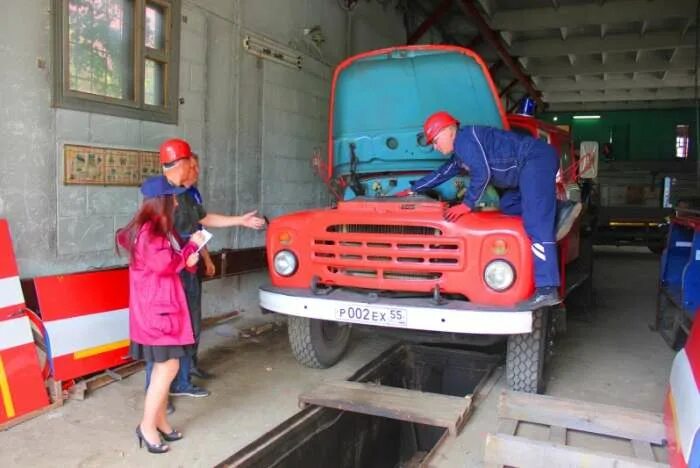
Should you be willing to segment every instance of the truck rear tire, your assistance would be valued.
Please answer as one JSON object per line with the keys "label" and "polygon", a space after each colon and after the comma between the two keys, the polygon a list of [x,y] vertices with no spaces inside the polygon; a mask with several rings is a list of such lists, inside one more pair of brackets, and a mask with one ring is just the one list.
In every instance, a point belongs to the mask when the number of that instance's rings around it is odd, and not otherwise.
{"label": "truck rear tire", "polygon": [[321,369],[331,367],[339,361],[347,349],[350,336],[350,327],[336,322],[311,319],[306,317],[288,316],[288,336],[293,355],[302,364],[307,367]]}
{"label": "truck rear tire", "polygon": [[544,308],[533,312],[532,333],[513,335],[508,337],[506,360],[506,376],[508,385],[512,390],[530,393],[543,393],[545,389],[544,372],[544,367],[547,338],[548,309]]}

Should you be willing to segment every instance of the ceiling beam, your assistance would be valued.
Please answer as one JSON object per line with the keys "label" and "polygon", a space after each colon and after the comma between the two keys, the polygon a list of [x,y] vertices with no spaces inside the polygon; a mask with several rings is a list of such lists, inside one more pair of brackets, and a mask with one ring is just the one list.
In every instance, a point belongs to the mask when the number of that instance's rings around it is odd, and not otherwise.
{"label": "ceiling beam", "polygon": [[627,101],[607,102],[571,103],[573,102],[548,103],[547,112],[560,112],[571,111],[575,112],[584,111],[627,110],[656,109],[681,108],[694,106],[693,101],[689,100],[662,100],[658,101]]}
{"label": "ceiling beam", "polygon": [[[560,29],[560,33],[562,41],[566,41],[568,33],[568,28],[564,27],[562,27],[558,29]],[[512,45],[511,46],[512,48]]]}
{"label": "ceiling beam", "polygon": [[581,54],[611,52],[621,52],[641,50],[652,50],[674,48],[691,48],[695,46],[694,39],[691,35],[682,36],[676,32],[654,32],[648,33],[641,37],[637,34],[611,34],[603,38],[596,36],[570,37],[564,41],[558,41],[550,38],[518,41],[514,42],[510,48],[511,53],[516,56],[539,57],[547,57],[562,56],[568,54]]}
{"label": "ceiling beam", "polygon": [[478,2],[487,15],[487,16],[491,17],[493,14],[494,9],[492,4],[492,0],[478,0]]}
{"label": "ceiling beam", "polygon": [[454,0],[443,0],[434,10],[408,38],[406,43],[409,45],[417,43],[424,35],[428,31],[448,12]]}
{"label": "ceiling beam", "polygon": [[572,27],[577,26],[607,24],[651,20],[656,21],[668,18],[687,18],[690,12],[694,11],[696,6],[696,0],[653,1],[645,0],[622,0],[598,5],[590,3],[575,5],[562,5],[557,10],[550,7],[538,8],[529,8],[495,11],[491,16],[491,26],[497,30],[520,31],[529,31],[545,29],[554,29],[564,26]]}
{"label": "ceiling beam", "polygon": [[676,57],[677,57],[679,50],[679,48],[674,48],[671,53],[668,60],[670,64],[672,62],[673,62]]}
{"label": "ceiling beam", "polygon": [[[443,39],[443,43],[460,45],[464,44],[453,35],[451,34],[444,28],[437,23],[432,26],[439,32]],[[412,7],[419,13],[423,16],[427,18],[431,14],[419,1],[411,2]]]}
{"label": "ceiling beam", "polygon": [[656,58],[645,59],[638,62],[625,62],[615,61],[604,64],[596,63],[583,63],[579,61],[574,65],[569,66],[561,65],[541,64],[539,65],[531,63],[528,68],[529,74],[540,76],[549,76],[553,77],[560,76],[585,75],[609,73],[662,72],[669,70],[673,71],[680,70],[690,70],[694,69],[694,64],[692,60],[675,60],[671,64],[667,60]]}
{"label": "ceiling beam", "polygon": [[682,30],[681,36],[684,37],[685,37],[689,29],[693,23],[694,22],[694,18],[691,16],[692,17],[688,18]]}
{"label": "ceiling beam", "polygon": [[501,97],[507,94],[514,86],[518,84],[519,80],[517,79],[513,79],[510,83],[499,92],[499,96]]}
{"label": "ceiling beam", "polygon": [[583,91],[625,89],[666,88],[664,87],[690,87],[694,86],[694,78],[690,75],[679,77],[667,77],[666,79],[650,78],[623,79],[593,80],[581,80],[577,82],[570,79],[545,79],[539,80],[538,85],[539,89],[544,93],[549,92]]}
{"label": "ceiling beam", "polygon": [[489,74],[493,77],[496,72],[504,65],[504,62],[500,59],[499,59],[493,63],[489,68]]}
{"label": "ceiling beam", "polygon": [[527,92],[540,106],[543,104],[538,91],[534,86],[530,79],[521,66],[508,51],[500,35],[491,28],[474,4],[472,0],[459,0],[457,4],[464,15],[473,21],[479,30],[482,37],[494,47],[500,59],[504,61],[514,75],[527,91]]}
{"label": "ceiling beam", "polygon": [[500,34],[501,37],[509,47],[509,49],[512,45],[512,40],[513,36],[512,33],[505,31],[501,31]]}
{"label": "ceiling beam", "polygon": [[484,39],[483,35],[479,33],[471,39],[471,40],[466,46],[467,48],[472,49],[484,43]]}
{"label": "ceiling beam", "polygon": [[694,98],[694,90],[691,88],[665,88],[656,90],[652,89],[618,90],[593,91],[573,92],[544,93],[543,98],[547,103],[564,102],[596,102],[627,101],[650,100],[689,100]]}

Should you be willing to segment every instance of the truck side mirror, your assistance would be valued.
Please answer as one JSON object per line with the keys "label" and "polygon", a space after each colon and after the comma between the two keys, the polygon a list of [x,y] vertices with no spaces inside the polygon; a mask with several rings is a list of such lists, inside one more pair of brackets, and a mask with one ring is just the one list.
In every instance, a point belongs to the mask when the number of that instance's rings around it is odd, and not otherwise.
{"label": "truck side mirror", "polygon": [[597,141],[582,141],[580,144],[579,175],[581,179],[593,179],[597,178],[598,166],[599,146]]}

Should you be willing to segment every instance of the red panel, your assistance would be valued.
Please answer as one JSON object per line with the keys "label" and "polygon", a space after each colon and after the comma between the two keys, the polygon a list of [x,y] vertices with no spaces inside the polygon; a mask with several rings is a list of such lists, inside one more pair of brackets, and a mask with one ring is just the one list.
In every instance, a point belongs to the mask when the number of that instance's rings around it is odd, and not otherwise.
{"label": "red panel", "polygon": [[[688,339],[685,346],[685,350],[690,364],[697,387],[700,391],[700,325],[698,325],[700,320],[695,320]],[[700,317],[700,315],[696,316]]]}
{"label": "red panel", "polygon": [[69,318],[99,312],[127,308],[129,293],[128,269],[123,268],[109,270],[34,278],[42,320],[46,321]]}
{"label": "red panel", "polygon": [[24,303],[19,304],[6,307],[0,307],[0,320],[5,320],[11,318],[16,318],[17,314],[24,309]]}
{"label": "red panel", "polygon": [[12,240],[10,235],[9,226],[5,219],[0,219],[0,278],[18,276],[18,271],[14,254]]}
{"label": "red panel", "polygon": [[57,380],[67,380],[83,376],[109,368],[125,364],[131,360],[128,356],[128,347],[129,346],[106,352],[93,356],[78,359],[74,359],[72,354],[57,357],[53,358],[54,378]]}
{"label": "red panel", "polygon": [[[49,400],[45,388],[34,343],[27,344],[5,350],[0,352],[9,385],[11,397],[15,412],[14,418],[49,405]],[[0,398],[0,423],[7,421],[8,416]]]}

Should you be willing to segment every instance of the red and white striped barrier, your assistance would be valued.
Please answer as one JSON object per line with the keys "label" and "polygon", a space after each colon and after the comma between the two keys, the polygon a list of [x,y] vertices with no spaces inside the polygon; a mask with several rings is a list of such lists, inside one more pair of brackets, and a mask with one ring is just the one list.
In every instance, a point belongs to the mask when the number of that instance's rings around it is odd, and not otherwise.
{"label": "red and white striped barrier", "polygon": [[669,389],[665,406],[665,421],[668,437],[668,446],[669,460],[673,468],[700,468],[700,324],[700,320],[696,320],[684,349],[679,352],[674,359],[671,372]]}
{"label": "red and white striped barrier", "polygon": [[47,406],[49,402],[28,317],[25,312],[25,302],[21,287],[7,220],[0,219],[0,424]]}
{"label": "red and white striped barrier", "polygon": [[41,315],[47,334],[47,345],[52,365],[53,376],[57,380],[68,380],[120,365],[129,361],[128,355],[129,337],[128,304],[129,291],[128,272],[126,268],[34,278],[34,283]]}

